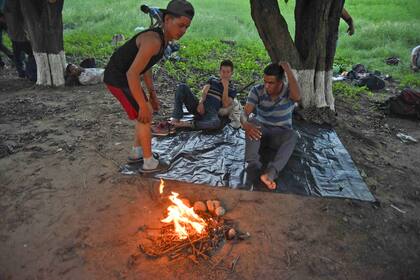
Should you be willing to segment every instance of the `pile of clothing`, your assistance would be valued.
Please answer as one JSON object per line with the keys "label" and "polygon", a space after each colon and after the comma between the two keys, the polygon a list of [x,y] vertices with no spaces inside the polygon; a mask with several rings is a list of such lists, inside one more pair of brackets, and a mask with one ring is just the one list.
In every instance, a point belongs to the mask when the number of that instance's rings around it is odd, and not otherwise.
{"label": "pile of clothing", "polygon": [[383,75],[378,71],[368,72],[366,68],[363,64],[357,64],[352,67],[352,70],[348,72],[344,75],[346,79],[351,80],[354,85],[359,86],[366,86],[369,90],[376,91],[381,90],[385,88],[385,80],[389,80],[392,78],[387,75]]}

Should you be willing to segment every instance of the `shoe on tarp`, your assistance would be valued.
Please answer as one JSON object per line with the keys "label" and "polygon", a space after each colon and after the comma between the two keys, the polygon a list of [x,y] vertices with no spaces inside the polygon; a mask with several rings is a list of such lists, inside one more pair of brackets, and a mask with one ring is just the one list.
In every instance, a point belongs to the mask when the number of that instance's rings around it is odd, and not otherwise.
{"label": "shoe on tarp", "polygon": [[162,121],[154,125],[152,125],[152,135],[155,136],[165,136],[172,135],[176,133],[176,129],[170,122],[166,121]]}
{"label": "shoe on tarp", "polygon": [[165,171],[169,168],[169,165],[164,162],[160,160],[158,160],[159,162],[156,168],[150,169],[145,169],[142,164],[138,171],[142,174],[150,174]]}
{"label": "shoe on tarp", "polygon": [[[128,164],[137,163],[142,163],[144,160],[143,156],[139,157],[135,157],[131,155],[129,157],[128,155],[127,162]],[[159,159],[159,154],[153,152],[152,154],[155,159]]]}

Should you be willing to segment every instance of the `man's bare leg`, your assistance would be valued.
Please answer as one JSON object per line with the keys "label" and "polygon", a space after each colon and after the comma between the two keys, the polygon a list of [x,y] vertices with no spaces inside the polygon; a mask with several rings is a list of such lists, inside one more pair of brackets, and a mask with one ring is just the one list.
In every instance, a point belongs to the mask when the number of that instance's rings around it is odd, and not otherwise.
{"label": "man's bare leg", "polygon": [[135,161],[143,158],[143,153],[142,148],[137,135],[139,134],[138,129],[137,122],[135,122],[135,129],[133,145],[129,156],[129,160]]}
{"label": "man's bare leg", "polygon": [[143,150],[143,156],[144,158],[148,158],[152,157],[151,144],[151,123],[142,123],[137,121],[136,123],[135,132],[136,134],[134,143],[135,145],[140,144]]}
{"label": "man's bare leg", "polygon": [[135,128],[134,139],[134,143],[133,147],[141,147],[141,144],[139,140],[139,128],[138,121],[135,121]]}
{"label": "man's bare leg", "polygon": [[261,181],[266,185],[268,189],[273,190],[277,189],[275,188],[277,187],[275,182],[269,178],[268,174],[266,173],[265,173],[260,176]]}
{"label": "man's bare leg", "polygon": [[136,130],[137,140],[140,143],[143,150],[143,160],[144,158],[143,169],[146,170],[152,170],[158,167],[159,163],[159,161],[155,158],[154,157],[152,153],[151,142],[152,135],[151,134],[151,123],[145,123],[137,122],[136,126]]}

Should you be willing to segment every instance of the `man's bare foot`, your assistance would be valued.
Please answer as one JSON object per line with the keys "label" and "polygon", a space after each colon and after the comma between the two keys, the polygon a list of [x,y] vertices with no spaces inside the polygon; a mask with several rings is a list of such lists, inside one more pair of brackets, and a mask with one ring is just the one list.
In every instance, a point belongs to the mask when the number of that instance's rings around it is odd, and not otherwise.
{"label": "man's bare foot", "polygon": [[268,189],[273,190],[277,189],[275,188],[277,187],[275,182],[271,180],[268,176],[268,174],[262,174],[260,177],[261,181],[266,185]]}

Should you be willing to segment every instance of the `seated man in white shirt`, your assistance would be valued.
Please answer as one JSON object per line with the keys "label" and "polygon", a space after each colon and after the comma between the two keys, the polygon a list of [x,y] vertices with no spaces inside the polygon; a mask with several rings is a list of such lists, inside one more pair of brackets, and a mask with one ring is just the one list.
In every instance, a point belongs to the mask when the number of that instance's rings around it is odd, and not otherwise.
{"label": "seated man in white shirt", "polygon": [[102,68],[84,68],[71,63],[67,65],[66,70],[65,76],[66,78],[66,85],[76,85],[74,84],[89,85],[98,84],[103,82],[104,69]]}

